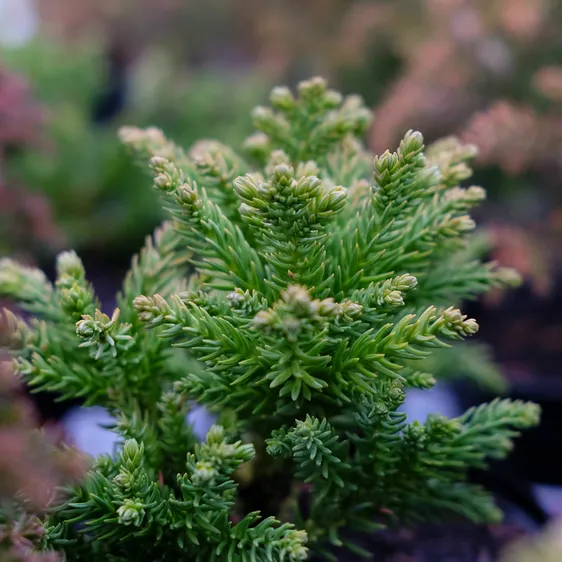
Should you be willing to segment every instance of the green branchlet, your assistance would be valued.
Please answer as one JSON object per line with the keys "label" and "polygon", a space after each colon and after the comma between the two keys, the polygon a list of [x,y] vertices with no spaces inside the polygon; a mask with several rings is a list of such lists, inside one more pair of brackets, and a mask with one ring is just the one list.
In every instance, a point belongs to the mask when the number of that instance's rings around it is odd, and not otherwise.
{"label": "green branchlet", "polygon": [[[245,144],[250,161],[217,142],[204,140],[185,153],[157,130],[122,129],[121,139],[151,169],[155,186],[170,217],[134,260],[111,317],[101,309],[78,257],[70,251],[59,256],[57,280],[52,286],[42,273],[3,259],[0,265],[0,296],[12,298],[36,317],[29,324],[6,312],[4,320],[14,327],[12,339],[2,343],[15,354],[19,370],[33,389],[56,391],[64,398],[82,397],[113,412],[121,444],[114,457],[100,457],[83,485],[70,490],[68,500],[56,508],[46,522],[45,548],[63,548],[68,559],[155,560],[187,558],[199,561],[305,561],[309,551],[329,556],[330,545],[358,546],[346,542],[345,530],[373,531],[383,525],[457,514],[475,521],[496,521],[500,514],[485,491],[466,483],[467,470],[506,455],[517,432],[538,422],[537,406],[502,399],[472,410],[454,420],[431,415],[425,423],[409,423],[401,409],[408,388],[430,388],[442,373],[434,357],[446,357],[447,348],[476,333],[479,325],[457,308],[464,300],[517,281],[515,274],[480,261],[470,212],[485,196],[484,189],[458,185],[469,177],[474,149],[449,138],[426,148],[421,133],[409,130],[395,151],[372,157],[360,142],[371,116],[358,97],[343,98],[318,78],[301,83],[296,94],[280,87],[271,92],[271,108],[258,107],[252,116],[258,133]],[[185,421],[193,400],[216,412],[221,420],[200,444]],[[257,513],[252,507],[253,486],[263,495],[263,504],[276,513]],[[474,361],[468,370],[497,374]]]}

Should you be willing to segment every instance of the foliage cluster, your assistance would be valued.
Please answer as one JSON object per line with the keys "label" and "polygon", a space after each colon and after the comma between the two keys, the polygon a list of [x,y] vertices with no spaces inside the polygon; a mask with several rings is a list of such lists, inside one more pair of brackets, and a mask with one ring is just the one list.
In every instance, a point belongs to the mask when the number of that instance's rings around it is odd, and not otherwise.
{"label": "foliage cluster", "polygon": [[[498,399],[452,419],[432,414],[425,423],[409,422],[401,409],[409,388],[430,389],[437,380],[426,368],[431,354],[474,334],[479,325],[455,306],[493,287],[508,287],[519,281],[515,273],[481,261],[470,210],[486,197],[483,188],[459,186],[469,177],[474,148],[450,137],[425,148],[421,133],[409,130],[396,150],[372,157],[361,143],[372,117],[358,96],[343,97],[317,78],[300,83],[296,95],[282,86],[271,91],[271,107],[257,107],[251,116],[257,132],[244,143],[245,157],[217,141],[201,141],[186,152],[157,129],[122,128],[121,139],[150,169],[169,218],[134,259],[113,312],[103,312],[76,252],[59,254],[54,285],[41,272],[4,259],[0,266],[0,295],[13,299],[34,318],[17,320],[18,336],[11,344],[17,369],[34,390],[48,390],[109,409],[121,442],[115,455],[98,457],[84,484],[69,490],[67,500],[55,506],[46,520],[42,549],[63,549],[68,560],[159,560],[300,561],[312,554],[329,557],[334,545],[360,550],[347,533],[453,515],[476,521],[497,521],[500,513],[484,489],[466,482],[467,471],[507,454],[518,431],[538,422],[538,408],[532,404]],[[198,442],[185,419],[193,400],[219,416],[203,442]]]}

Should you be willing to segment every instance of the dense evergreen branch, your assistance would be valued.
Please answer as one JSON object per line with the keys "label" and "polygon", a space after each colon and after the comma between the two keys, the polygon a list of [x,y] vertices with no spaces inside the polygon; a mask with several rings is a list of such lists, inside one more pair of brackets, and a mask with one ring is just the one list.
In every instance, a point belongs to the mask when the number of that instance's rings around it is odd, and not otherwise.
{"label": "dense evergreen branch", "polygon": [[[258,133],[246,143],[254,165],[220,143],[205,140],[186,153],[157,130],[124,129],[120,137],[153,172],[154,183],[172,220],[152,236],[132,263],[114,311],[102,311],[78,257],[72,251],[59,255],[57,279],[53,286],[42,273],[7,260],[0,261],[0,296],[12,299],[34,317],[25,321],[11,312],[1,314],[12,331],[1,339],[32,389],[55,391],[64,399],[77,398],[109,408],[120,443],[114,456],[98,458],[86,481],[51,511],[39,549],[62,548],[68,560],[174,560],[263,562],[306,560],[309,552],[329,556],[332,545],[361,549],[343,537],[347,529],[372,532],[388,521],[404,523],[458,514],[475,521],[496,521],[500,514],[486,492],[465,482],[467,470],[506,455],[519,431],[538,423],[537,406],[500,399],[453,420],[431,415],[425,423],[409,422],[400,409],[410,388],[430,388],[447,370],[450,345],[466,376],[498,384],[499,374],[483,354],[471,362],[471,343],[461,341],[476,333],[479,325],[456,307],[490,288],[511,286],[518,278],[511,272],[483,263],[470,212],[485,196],[484,189],[458,185],[469,177],[473,149],[449,138],[425,148],[421,133],[409,130],[395,151],[370,157],[360,141],[371,117],[359,98],[339,96],[319,78],[301,83],[296,95],[284,87],[272,91],[272,109],[258,108],[253,115]],[[220,420],[200,444],[185,419],[194,400],[209,408]]]}

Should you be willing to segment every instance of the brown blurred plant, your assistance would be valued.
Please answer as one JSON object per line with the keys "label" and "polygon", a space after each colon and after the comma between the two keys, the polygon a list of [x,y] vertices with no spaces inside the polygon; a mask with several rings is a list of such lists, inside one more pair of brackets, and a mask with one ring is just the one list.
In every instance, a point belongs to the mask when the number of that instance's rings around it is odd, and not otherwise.
{"label": "brown blurred plant", "polygon": [[0,67],[0,144],[5,152],[9,148],[36,143],[43,114],[41,108],[35,104],[31,98],[27,85],[23,79]]}
{"label": "brown blurred plant", "polygon": [[53,498],[54,488],[68,479],[74,480],[81,475],[85,466],[84,460],[72,449],[57,443],[56,434],[50,431],[36,429],[38,421],[35,412],[28,401],[22,396],[19,382],[14,376],[8,359],[2,359],[0,365],[0,393],[2,404],[0,413],[0,496],[3,500],[20,493],[38,509],[44,509]]}
{"label": "brown blurred plant", "polygon": [[[548,258],[542,250],[540,243],[535,234],[525,229],[512,225],[497,221],[487,224],[484,230],[490,242],[491,250],[491,259],[503,267],[509,267],[516,270],[530,286],[537,296],[547,297],[551,289],[552,281],[548,265]],[[490,304],[497,304],[506,296],[500,291],[493,290],[484,296],[484,301]]]}
{"label": "brown blurred plant", "polygon": [[34,546],[42,537],[42,529],[38,516],[57,496],[58,486],[78,481],[85,472],[88,463],[85,457],[77,451],[61,443],[56,432],[45,428],[39,430],[39,422],[36,412],[23,392],[23,388],[12,369],[12,362],[7,350],[18,340],[25,336],[25,329],[11,312],[3,310],[0,315],[0,562],[24,561],[29,562],[51,562],[59,559],[52,553],[37,555],[34,551]]}
{"label": "brown blurred plant", "polygon": [[554,102],[562,102],[562,66],[558,65],[549,65],[541,68],[535,73],[532,80],[534,88],[545,97]]}
{"label": "brown blurred plant", "polygon": [[[527,71],[529,60],[537,41],[544,42],[543,51],[547,53],[549,44],[556,44],[558,37],[556,22],[560,20],[555,2],[548,0],[426,0],[419,2],[399,0],[393,3],[393,12],[387,23],[395,35],[393,39],[404,62],[404,70],[377,108],[380,120],[372,133],[372,143],[375,149],[394,144],[394,140],[402,135],[405,124],[413,121],[429,134],[441,135],[445,131],[458,131],[466,119],[476,110],[481,110],[498,99],[499,92],[510,82],[519,80]],[[535,82],[544,91],[559,92],[560,80],[555,67],[547,65],[537,71]]]}
{"label": "brown blurred plant", "polygon": [[316,66],[315,72],[320,74],[332,67],[364,55],[374,25],[384,23],[388,10],[384,3],[363,1],[349,2],[342,0],[310,0],[305,7],[298,0],[274,0],[266,3],[250,0],[234,3],[227,0],[210,0],[204,4],[177,0],[72,0],[39,0],[38,5],[42,21],[49,34],[71,40],[79,39],[85,33],[108,39],[118,35],[137,50],[156,44],[166,44],[193,58],[207,60],[211,57],[223,57],[242,56],[246,61],[259,66],[266,72],[285,73],[296,59],[314,60],[316,65],[326,63],[322,69]]}
{"label": "brown blurred plant", "polygon": [[56,552],[36,552],[34,548],[34,541],[40,540],[43,535],[43,530],[36,516],[23,515],[17,520],[0,528],[0,562],[60,562],[61,556]]}
{"label": "brown blurred plant", "polygon": [[[498,255],[526,275],[537,295],[545,296],[548,285],[547,277],[561,265],[559,247],[562,204],[559,187],[562,177],[562,114],[551,113],[541,114],[530,105],[520,104],[500,100],[484,111],[476,113],[468,122],[460,134],[461,140],[478,146],[478,153],[475,164],[482,169],[498,168],[503,175],[506,188],[503,197],[508,199],[516,195],[522,186],[527,192],[527,200],[534,200],[538,205],[538,214],[528,212],[524,224],[508,226],[491,225]],[[497,208],[487,214],[498,215],[502,210]]]}
{"label": "brown blurred plant", "polygon": [[531,168],[539,168],[545,165],[547,161],[562,162],[562,118],[554,119],[549,115],[539,115],[531,106],[519,105],[501,100],[493,104],[488,110],[477,113],[470,119],[462,134],[463,141],[474,144],[479,148],[477,163],[484,166],[497,165],[510,175],[517,175]]}

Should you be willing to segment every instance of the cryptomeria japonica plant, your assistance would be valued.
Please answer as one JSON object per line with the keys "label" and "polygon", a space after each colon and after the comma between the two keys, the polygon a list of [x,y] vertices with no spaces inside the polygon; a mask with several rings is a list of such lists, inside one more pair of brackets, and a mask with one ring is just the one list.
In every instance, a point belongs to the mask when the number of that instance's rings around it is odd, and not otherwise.
{"label": "cryptomeria japonica plant", "polygon": [[[471,236],[475,225],[467,212],[485,196],[484,189],[457,185],[471,175],[467,162],[474,150],[450,138],[425,149],[421,133],[408,131],[396,151],[373,157],[364,151],[360,140],[370,123],[370,115],[357,97],[342,98],[319,78],[300,83],[296,97],[286,87],[273,90],[270,108],[258,107],[252,116],[258,133],[246,141],[247,160],[216,142],[203,140],[186,153],[157,130],[123,129],[121,139],[149,165],[170,218],[134,259],[114,312],[103,313],[75,252],[59,255],[57,280],[52,286],[41,272],[4,260],[0,270],[0,294],[14,299],[35,318],[19,327],[21,344],[15,352],[17,368],[34,390],[48,390],[109,409],[122,442],[115,455],[98,457],[85,483],[68,491],[67,502],[52,507],[41,549],[62,549],[68,559],[108,560],[297,561],[329,554],[334,545],[358,549],[348,538],[348,531],[375,531],[383,526],[458,515],[477,521],[496,521],[500,514],[485,490],[465,482],[467,470],[506,455],[518,430],[538,423],[538,409],[535,405],[498,399],[451,420],[435,414],[424,423],[408,422],[400,407],[409,388],[430,388],[436,381],[424,368],[424,359],[434,351],[476,333],[478,325],[454,306],[494,286],[511,285],[516,275],[475,259]],[[208,407],[219,419],[201,443],[184,420],[193,401]]]}

